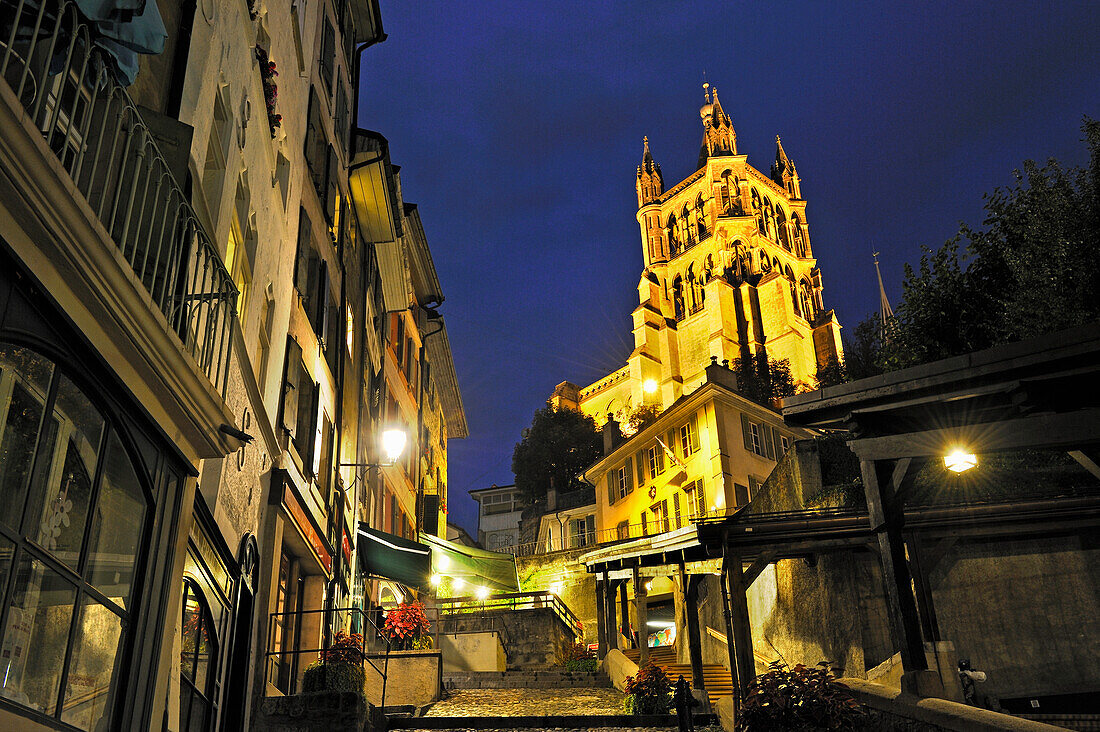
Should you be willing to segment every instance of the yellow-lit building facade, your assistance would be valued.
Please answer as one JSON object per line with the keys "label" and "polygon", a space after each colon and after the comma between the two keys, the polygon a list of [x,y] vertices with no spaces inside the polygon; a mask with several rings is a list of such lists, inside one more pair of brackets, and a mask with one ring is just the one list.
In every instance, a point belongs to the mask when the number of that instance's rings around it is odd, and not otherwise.
{"label": "yellow-lit building facade", "polygon": [[808,434],[785,427],[779,414],[740,395],[731,362],[760,355],[788,363],[795,383],[813,387],[819,369],[842,358],[839,323],[822,299],[822,279],[811,245],[800,177],[777,136],[775,161],[767,175],[753,167],[739,150],[733,126],[715,91],[705,86],[705,102],[700,111],[703,135],[696,171],[668,189],[646,138],[635,182],[644,268],[638,282],[639,305],[633,312],[634,348],[623,367],[584,388],[564,381],[554,392],[551,405],[579,409],[603,426],[611,417],[623,426],[640,407],[657,407],[659,419],[612,449],[585,477],[597,486],[597,534],[600,542],[670,531],[705,513],[722,513],[748,502],[792,441]]}
{"label": "yellow-lit building facade", "polygon": [[659,164],[654,161],[647,139],[635,181],[644,268],[638,282],[639,305],[633,312],[634,348],[623,368],[571,394],[555,393],[555,404],[574,402],[601,425],[611,413],[621,421],[639,406],[651,404],[664,408],[702,384],[705,367],[713,355],[721,362],[763,353],[770,359],[788,361],[794,381],[813,387],[818,368],[842,357],[840,327],[832,310],[826,309],[822,295],[822,277],[813,253],[807,222],[807,203],[802,197],[800,176],[777,137],[776,157],[769,176],[749,164],[747,155],[739,153],[733,124],[718,99],[717,91],[708,89],[700,112],[704,133],[696,172],[666,189]]}

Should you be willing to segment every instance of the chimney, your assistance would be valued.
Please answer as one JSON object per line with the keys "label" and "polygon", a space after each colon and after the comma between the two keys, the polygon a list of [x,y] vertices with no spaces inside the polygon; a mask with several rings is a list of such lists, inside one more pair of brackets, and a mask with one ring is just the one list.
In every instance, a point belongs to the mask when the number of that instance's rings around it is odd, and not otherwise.
{"label": "chimney", "polygon": [[734,391],[738,391],[738,381],[736,373],[729,366],[729,361],[727,360],[719,364],[716,356],[711,356],[711,363],[705,369],[706,382],[711,383],[716,383]]}
{"label": "chimney", "polygon": [[609,414],[607,420],[602,429],[603,438],[604,454],[608,455],[616,449],[623,441],[623,436],[618,422],[616,422],[613,416]]}

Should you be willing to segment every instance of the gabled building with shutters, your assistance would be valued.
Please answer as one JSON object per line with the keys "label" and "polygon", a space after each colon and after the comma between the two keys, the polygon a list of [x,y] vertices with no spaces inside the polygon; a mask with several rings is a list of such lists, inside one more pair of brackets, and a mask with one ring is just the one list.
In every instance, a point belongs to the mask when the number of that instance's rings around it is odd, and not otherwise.
{"label": "gabled building with shutters", "polygon": [[807,431],[786,427],[779,413],[748,400],[737,392],[736,374],[716,361],[704,370],[704,381],[699,387],[670,405],[656,420],[625,440],[616,421],[605,422],[605,457],[585,472],[585,479],[596,485],[596,540],[600,544],[672,532],[703,516],[725,514],[746,504],[794,440],[811,436]]}

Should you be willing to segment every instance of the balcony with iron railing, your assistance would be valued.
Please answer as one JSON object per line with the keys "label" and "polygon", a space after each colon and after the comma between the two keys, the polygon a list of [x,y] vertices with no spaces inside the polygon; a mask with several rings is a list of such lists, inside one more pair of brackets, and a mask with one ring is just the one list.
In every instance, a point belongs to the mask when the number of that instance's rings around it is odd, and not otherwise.
{"label": "balcony with iron railing", "polygon": [[[106,303],[141,300],[189,361],[189,368],[206,377],[212,390],[224,400],[227,388],[238,292],[214,245],[133,100],[115,77],[114,59],[97,42],[97,35],[73,2],[16,0],[6,5],[0,24],[0,71],[5,121],[1,136],[8,137],[7,150],[21,149],[41,153],[44,162],[37,170],[55,171],[61,186],[74,192],[75,201],[46,201],[91,222],[91,232],[114,244],[116,256],[95,260],[96,265],[113,258],[131,271],[124,279],[99,271],[88,275],[89,291],[99,293],[107,286],[116,288],[102,297]],[[24,171],[8,172],[16,191],[39,185],[29,164]],[[114,284],[128,279],[144,293],[122,293]],[[91,235],[81,237],[76,245],[91,251]],[[171,357],[162,353],[144,354],[151,363]],[[19,153],[6,152],[14,160]]]}

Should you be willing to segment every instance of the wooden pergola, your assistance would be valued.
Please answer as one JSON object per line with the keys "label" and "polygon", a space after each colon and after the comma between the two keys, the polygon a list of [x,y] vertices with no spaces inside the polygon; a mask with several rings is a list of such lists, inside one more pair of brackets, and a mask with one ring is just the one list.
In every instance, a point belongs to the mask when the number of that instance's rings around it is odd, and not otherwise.
{"label": "wooden pergola", "polygon": [[[852,437],[848,444],[859,458],[871,529],[879,550],[894,643],[900,651],[904,670],[903,689],[924,695],[936,695],[937,678],[927,670],[923,640],[935,632],[930,591],[920,589],[923,582],[918,571],[916,596],[905,549],[906,503],[918,466],[930,460],[940,460],[955,449],[978,455],[1028,449],[1064,450],[1095,476],[1100,477],[1096,448],[1100,438],[1100,323],[1077,328],[795,396],[785,400],[783,414],[788,424],[817,429],[848,431]],[[917,599],[927,606],[923,626]]]}

